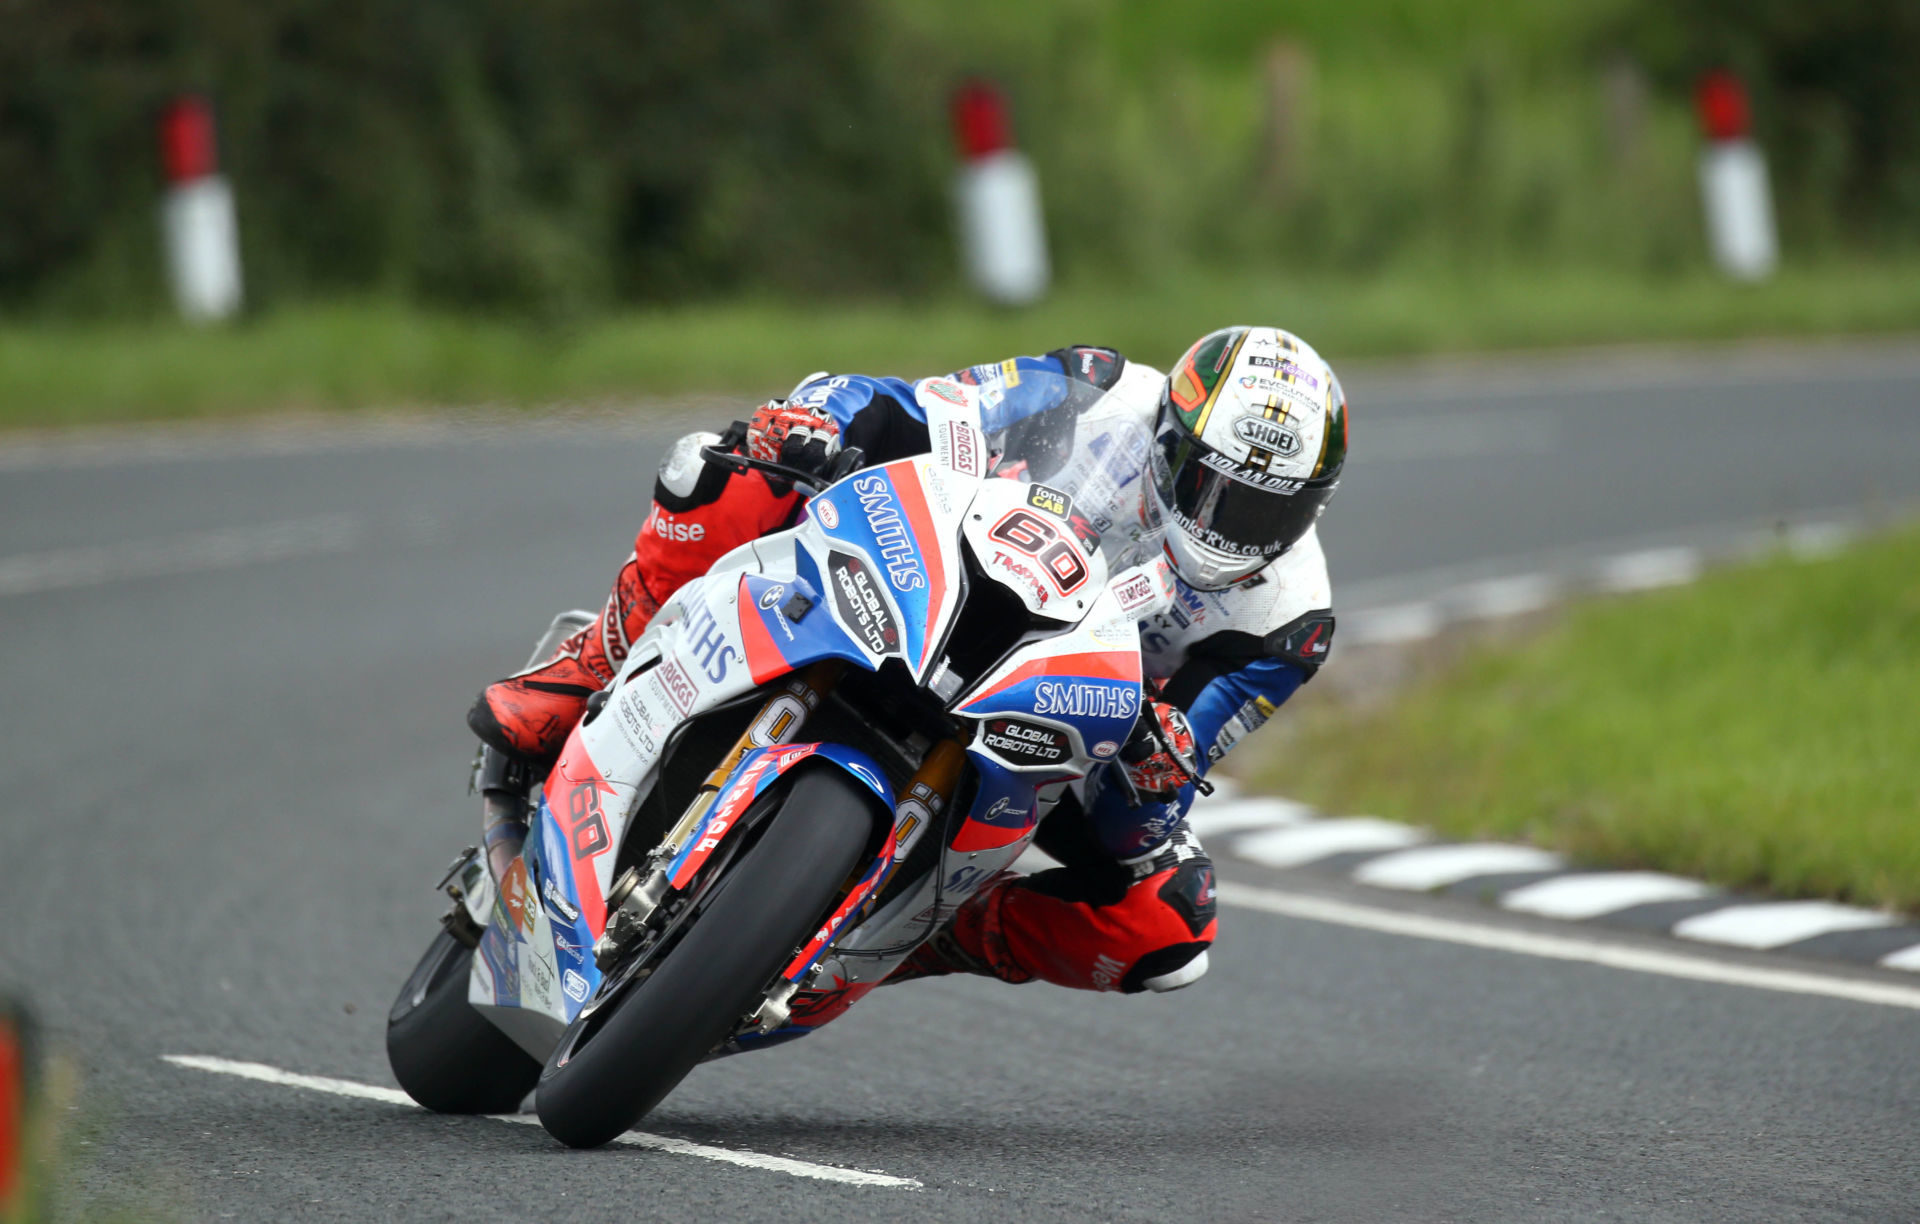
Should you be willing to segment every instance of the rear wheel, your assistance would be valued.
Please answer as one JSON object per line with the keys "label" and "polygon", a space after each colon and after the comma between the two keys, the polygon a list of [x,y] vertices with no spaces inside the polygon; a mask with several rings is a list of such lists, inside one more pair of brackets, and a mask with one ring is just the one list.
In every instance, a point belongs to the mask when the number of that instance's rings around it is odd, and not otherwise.
{"label": "rear wheel", "polygon": [[797,947],[813,933],[865,851],[873,825],[870,793],[836,767],[816,766],[799,771],[767,829],[730,869],[687,931],[652,974],[590,1016],[584,1015],[570,1026],[540,1076],[535,1103],[543,1126],[561,1142],[580,1148],[603,1145],[630,1128],[671,1091],[702,1057],[728,1036]]}
{"label": "rear wheel", "polygon": [[467,996],[473,952],[443,930],[434,940],[399,993],[388,1018],[387,1043],[390,1064],[401,1087],[421,1106],[442,1113],[502,1113],[515,1111],[539,1078],[540,1064],[471,1006]]}

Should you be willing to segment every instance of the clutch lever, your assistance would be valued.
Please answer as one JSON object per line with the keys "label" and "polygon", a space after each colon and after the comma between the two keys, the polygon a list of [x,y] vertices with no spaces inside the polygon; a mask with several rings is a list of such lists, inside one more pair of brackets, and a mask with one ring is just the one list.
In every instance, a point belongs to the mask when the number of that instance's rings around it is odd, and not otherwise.
{"label": "clutch lever", "polygon": [[776,462],[722,450],[714,446],[705,446],[700,451],[703,462],[741,474],[753,469],[786,480],[810,499],[822,490],[865,465],[864,452],[859,448],[844,448],[836,454],[833,463],[825,474],[812,472]]}

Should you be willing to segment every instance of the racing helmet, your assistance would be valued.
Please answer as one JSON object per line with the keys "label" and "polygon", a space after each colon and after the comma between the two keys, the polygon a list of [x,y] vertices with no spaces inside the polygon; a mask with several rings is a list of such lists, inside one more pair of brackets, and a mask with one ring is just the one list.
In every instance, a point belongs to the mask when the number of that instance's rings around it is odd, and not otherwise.
{"label": "racing helmet", "polygon": [[1312,527],[1337,487],[1346,456],[1348,436],[1346,397],[1332,369],[1310,346],[1284,329],[1240,326],[1213,331],[1190,346],[1163,383],[1150,458],[1155,501],[1165,528],[1165,552],[1184,582],[1197,589],[1220,589],[1244,580],[1287,551]]}

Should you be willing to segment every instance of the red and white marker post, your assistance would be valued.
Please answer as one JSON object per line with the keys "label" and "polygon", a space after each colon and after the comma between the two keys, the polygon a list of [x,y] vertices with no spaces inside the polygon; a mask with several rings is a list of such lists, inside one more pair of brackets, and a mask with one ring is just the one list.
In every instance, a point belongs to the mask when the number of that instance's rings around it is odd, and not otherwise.
{"label": "red and white marker post", "polygon": [[1713,71],[1702,76],[1696,89],[1696,105],[1707,143],[1701,155],[1699,170],[1709,244],[1716,264],[1730,277],[1747,281],[1764,280],[1774,272],[1778,261],[1778,242],[1765,159],[1751,135],[1750,107],[1743,84],[1729,72]]}
{"label": "red and white marker post", "polygon": [[205,322],[228,318],[239,309],[243,297],[235,205],[230,185],[218,171],[213,116],[209,103],[199,96],[177,98],[163,111],[159,126],[162,165],[167,185],[160,213],[170,283],[179,312],[190,321]]}
{"label": "red and white marker post", "polygon": [[963,260],[968,277],[982,294],[999,305],[1017,306],[1037,301],[1049,287],[1050,271],[1037,177],[1029,160],[1013,144],[1006,100],[997,87],[982,80],[964,84],[953,97],[953,120],[962,163],[956,181],[956,199]]}

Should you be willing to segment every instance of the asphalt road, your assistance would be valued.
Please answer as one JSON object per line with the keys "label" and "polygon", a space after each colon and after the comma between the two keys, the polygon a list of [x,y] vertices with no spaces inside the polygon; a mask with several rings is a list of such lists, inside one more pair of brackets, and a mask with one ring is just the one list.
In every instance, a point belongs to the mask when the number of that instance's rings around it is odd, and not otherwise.
{"label": "asphalt road", "polygon": [[[64,1211],[216,1218],[489,1218],[1533,1220],[1913,1219],[1920,1199],[1920,1011],[1675,979],[1229,909],[1208,979],[1174,996],[1125,998],[949,979],[882,991],[807,1043],[699,1069],[645,1126],[658,1135],[916,1179],[922,1188],[845,1185],[635,1147],[568,1153],[536,1130],[183,1069],[161,1056],[199,1054],[389,1086],[382,1042],[386,1006],[434,926],[437,872],[472,832],[462,711],[480,685],[517,661],[553,609],[596,602],[629,544],[667,428],[638,424],[157,437],[0,450],[0,777],[9,843],[0,981],[24,991],[84,1076],[68,1150]],[[1425,374],[1387,370],[1356,375],[1353,473],[1325,524],[1339,598],[1394,599],[1464,574],[1494,575],[1652,542],[1706,540],[1759,522],[1876,514],[1920,496],[1920,353],[1786,350],[1690,359],[1639,355]],[[1295,891],[1340,891],[1322,877],[1225,864],[1225,879]],[[1526,923],[1435,898],[1392,903],[1507,926]]]}

